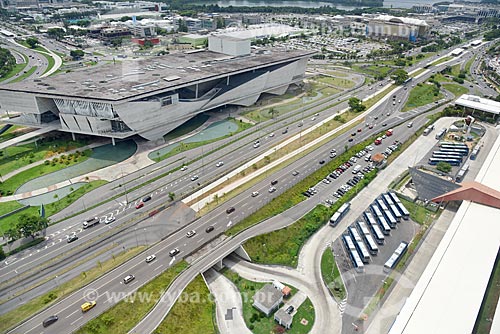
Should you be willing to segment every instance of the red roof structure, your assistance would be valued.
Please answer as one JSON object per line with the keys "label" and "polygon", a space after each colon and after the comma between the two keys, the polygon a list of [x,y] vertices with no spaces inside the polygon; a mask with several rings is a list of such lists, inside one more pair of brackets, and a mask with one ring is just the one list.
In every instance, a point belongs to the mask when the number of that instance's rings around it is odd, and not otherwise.
{"label": "red roof structure", "polygon": [[481,204],[500,209],[500,192],[484,185],[480,183],[474,181],[472,182],[464,182],[461,187],[455,190],[449,192],[437,197],[433,198],[432,201],[436,203],[440,203],[446,201],[457,201],[466,200]]}

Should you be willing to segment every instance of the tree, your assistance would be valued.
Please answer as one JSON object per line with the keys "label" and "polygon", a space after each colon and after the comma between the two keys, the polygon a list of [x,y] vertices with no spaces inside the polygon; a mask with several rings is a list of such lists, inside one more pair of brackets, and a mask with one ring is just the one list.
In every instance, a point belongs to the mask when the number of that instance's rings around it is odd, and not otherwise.
{"label": "tree", "polygon": [[76,50],[71,50],[70,52],[70,56],[71,56],[73,60],[78,60],[84,57],[84,51],[78,49]]}
{"label": "tree", "polygon": [[146,40],[144,43],[143,47],[146,48],[152,48],[154,45],[152,41],[150,40]]}
{"label": "tree", "polygon": [[29,46],[29,47],[33,49],[37,46],[39,42],[37,38],[31,37],[29,37],[25,40],[26,42]]}
{"label": "tree", "polygon": [[441,161],[442,162],[438,162],[437,166],[436,164],[436,169],[442,172],[447,173],[451,171],[451,165],[448,163]]}
{"label": "tree", "polygon": [[396,84],[400,85],[404,83],[409,77],[408,73],[404,70],[402,69],[398,69],[394,71],[392,76],[394,79]]}
{"label": "tree", "polygon": [[366,106],[362,104],[362,102],[359,98],[355,97],[351,97],[348,101],[348,104],[352,112],[361,112],[365,110],[366,108]]}
{"label": "tree", "polygon": [[169,191],[168,196],[171,202],[172,201],[173,201],[175,197],[175,193],[171,192],[170,193]]}
{"label": "tree", "polygon": [[48,227],[48,222],[47,218],[43,217],[39,217],[35,215],[31,215],[23,214],[19,218],[16,228],[19,232],[21,236],[26,237],[32,237],[34,240],[36,233]]}
{"label": "tree", "polygon": [[47,32],[48,36],[57,40],[61,40],[64,37],[65,33],[64,29],[60,28],[51,28],[47,30]]}

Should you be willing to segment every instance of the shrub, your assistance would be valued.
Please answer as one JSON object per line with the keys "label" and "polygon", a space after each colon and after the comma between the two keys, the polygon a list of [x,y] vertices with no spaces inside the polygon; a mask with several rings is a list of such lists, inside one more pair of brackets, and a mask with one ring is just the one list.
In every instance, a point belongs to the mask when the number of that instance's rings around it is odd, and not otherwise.
{"label": "shrub", "polygon": [[49,165],[50,163],[50,161],[49,160],[45,160],[44,163],[45,165]]}

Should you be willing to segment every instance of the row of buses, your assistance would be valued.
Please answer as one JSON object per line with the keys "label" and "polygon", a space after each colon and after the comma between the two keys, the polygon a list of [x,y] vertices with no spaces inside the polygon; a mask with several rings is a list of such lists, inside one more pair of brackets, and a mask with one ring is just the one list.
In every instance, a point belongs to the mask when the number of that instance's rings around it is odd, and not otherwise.
{"label": "row of buses", "polygon": [[370,205],[370,210],[363,213],[363,219],[360,219],[354,224],[347,229],[347,233],[342,235],[342,241],[356,271],[359,272],[364,272],[364,266],[370,262],[372,256],[377,256],[379,249],[379,245],[385,244],[385,236],[390,235],[391,229],[397,228],[397,223],[401,222],[401,219],[409,220],[409,213],[394,192],[389,192],[384,194]]}
{"label": "row of buses", "polygon": [[448,163],[453,166],[459,166],[463,161],[463,159],[467,157],[469,153],[469,148],[466,144],[457,142],[453,142],[441,141],[439,144],[439,150],[433,152],[431,157],[428,162],[431,165],[436,165],[440,162],[444,162]]}

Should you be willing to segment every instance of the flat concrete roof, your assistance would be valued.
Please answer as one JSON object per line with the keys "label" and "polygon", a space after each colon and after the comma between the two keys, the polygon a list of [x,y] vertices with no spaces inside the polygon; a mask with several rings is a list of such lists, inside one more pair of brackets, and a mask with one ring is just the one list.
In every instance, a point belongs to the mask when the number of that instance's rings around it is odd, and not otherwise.
{"label": "flat concrete roof", "polygon": [[500,102],[472,95],[465,94],[458,98],[455,102],[456,105],[477,109],[478,110],[495,114],[500,114]]}
{"label": "flat concrete roof", "polygon": [[[437,249],[395,321],[389,333],[393,334],[450,333],[472,333],[473,329],[487,286],[500,245],[500,210],[464,200]],[[500,191],[500,179],[497,174],[500,167],[500,136],[496,141],[475,180],[492,188]]]}
{"label": "flat concrete roof", "polygon": [[84,69],[49,77],[9,84],[0,86],[0,91],[21,91],[41,96],[116,101],[141,98],[193,84],[223,77],[252,69],[257,69],[271,65],[310,56],[315,52],[300,50],[271,49],[266,52],[258,54],[254,53],[243,57],[234,57],[210,51],[203,51],[187,53],[179,53],[137,60],[126,60],[115,64],[97,65]]}

